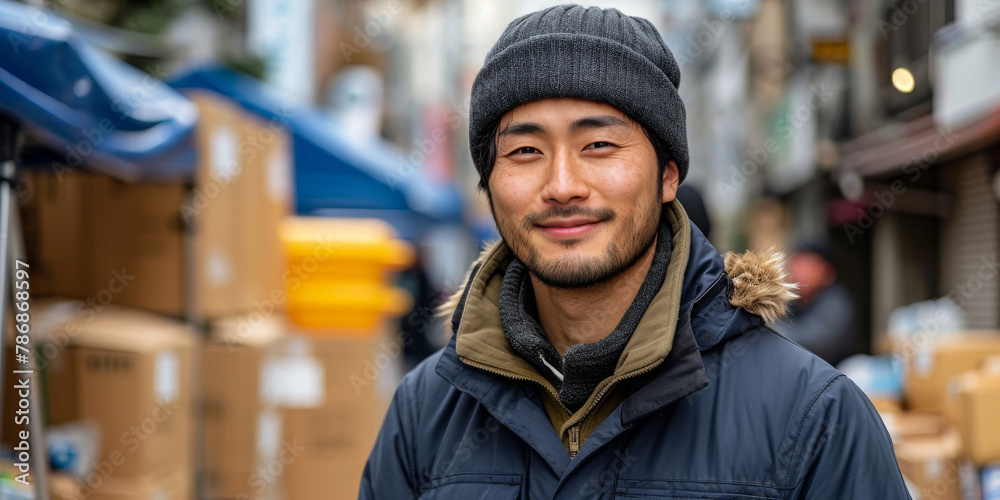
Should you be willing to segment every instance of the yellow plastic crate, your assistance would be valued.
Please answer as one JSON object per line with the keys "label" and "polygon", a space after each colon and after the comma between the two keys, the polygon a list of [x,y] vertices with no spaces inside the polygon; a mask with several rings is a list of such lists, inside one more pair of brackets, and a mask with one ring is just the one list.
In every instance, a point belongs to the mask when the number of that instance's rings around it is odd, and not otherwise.
{"label": "yellow plastic crate", "polygon": [[414,262],[415,252],[410,244],[397,238],[394,229],[385,221],[374,219],[326,218],[318,217],[296,217],[287,219],[281,226],[281,236],[288,256],[289,272],[301,281],[332,279],[342,280],[384,282],[390,272],[406,268]]}
{"label": "yellow plastic crate", "polygon": [[352,331],[360,333],[368,332],[372,335],[376,334],[378,325],[387,318],[402,315],[412,308],[412,300],[406,291],[393,288],[382,288],[374,291],[349,293],[345,289],[344,293],[333,293],[323,296],[312,302],[305,301],[289,302],[288,317],[295,325],[308,329],[339,331]]}

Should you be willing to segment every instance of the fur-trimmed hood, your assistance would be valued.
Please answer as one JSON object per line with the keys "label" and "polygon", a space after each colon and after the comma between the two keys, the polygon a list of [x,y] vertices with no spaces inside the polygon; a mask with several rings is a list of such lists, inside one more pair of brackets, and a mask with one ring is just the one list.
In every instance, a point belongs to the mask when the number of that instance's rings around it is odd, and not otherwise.
{"label": "fur-trimmed hood", "polygon": [[755,315],[762,317],[767,324],[772,324],[787,314],[789,303],[796,298],[797,285],[785,282],[786,272],[784,268],[785,254],[772,247],[763,251],[748,251],[741,253],[727,252],[724,258],[725,272],[733,284],[728,300],[733,306],[740,307]]}

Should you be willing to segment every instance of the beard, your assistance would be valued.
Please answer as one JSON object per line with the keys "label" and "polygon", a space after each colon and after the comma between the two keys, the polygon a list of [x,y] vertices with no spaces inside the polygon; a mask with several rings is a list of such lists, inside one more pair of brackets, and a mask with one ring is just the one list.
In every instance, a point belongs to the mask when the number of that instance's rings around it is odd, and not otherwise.
{"label": "beard", "polygon": [[[622,216],[609,209],[589,209],[577,206],[560,206],[538,213],[529,213],[519,223],[494,215],[501,236],[517,259],[521,261],[532,275],[547,286],[563,289],[578,289],[603,284],[618,276],[639,262],[654,244],[660,223],[662,191],[661,185],[654,196],[638,200],[633,212]],[[529,243],[529,232],[537,229],[537,223],[556,217],[566,217],[583,216],[604,221],[606,231],[613,231],[605,248],[599,256],[591,257],[566,254],[548,258],[543,257],[537,248]],[[559,241],[560,246],[571,249],[583,240],[575,238]]]}

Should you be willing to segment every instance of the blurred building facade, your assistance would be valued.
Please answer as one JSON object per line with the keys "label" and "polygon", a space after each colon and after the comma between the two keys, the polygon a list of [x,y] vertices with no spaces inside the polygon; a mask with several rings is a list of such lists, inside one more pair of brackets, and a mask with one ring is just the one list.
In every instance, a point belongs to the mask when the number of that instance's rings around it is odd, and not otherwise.
{"label": "blurred building facade", "polygon": [[[45,4],[71,19],[82,40],[114,54],[185,93],[132,102],[175,111],[189,98],[198,111],[196,161],[178,161],[194,178],[130,185],[105,175],[25,174],[22,211],[33,274],[32,293],[121,306],[91,325],[96,313],[75,302],[36,303],[33,317],[47,308],[89,331],[67,344],[70,359],[109,358],[86,337],[114,335],[115,351],[152,374],[151,352],[166,353],[169,379],[203,382],[203,405],[192,387],[172,392],[216,439],[201,472],[203,484],[244,492],[258,463],[272,463],[273,443],[306,437],[310,452],[287,471],[288,498],[322,498],[334,484],[353,488],[404,360],[409,367],[442,346],[451,330],[433,314],[443,297],[460,286],[478,244],[498,236],[469,154],[467,127],[470,89],[485,56],[509,21],[559,0],[106,0],[56,0]],[[875,350],[903,306],[944,296],[953,302],[914,322],[919,329],[1000,329],[1000,65],[1000,0],[586,0],[586,5],[610,6],[653,21],[680,62],[691,159],[689,180],[706,204],[713,243],[722,251],[818,243],[857,312],[861,344]],[[279,313],[296,291],[308,314],[354,321],[372,309],[393,320],[366,330],[363,341],[317,340],[314,358],[324,367],[327,405],[293,409],[282,429],[263,393],[239,379],[246,374],[270,381],[270,356],[289,366],[311,366],[302,343],[281,340],[302,333],[301,307],[291,329]],[[370,228],[388,248],[416,247],[389,267],[411,266],[400,277],[340,255],[290,263],[283,260],[279,227],[288,214],[360,217],[384,219]],[[181,473],[164,475],[133,463],[115,474],[191,490],[194,419],[174,417],[179,424],[147,454]],[[47,423],[58,425],[97,415],[108,430],[125,424],[116,408],[139,409],[132,392],[67,383],[48,393],[53,402],[77,398],[80,407]],[[907,403],[912,410],[939,411],[953,394],[950,367],[931,377],[907,379]],[[75,106],[99,84],[125,83],[77,77],[50,88]],[[956,344],[967,369],[1000,349],[995,336],[985,344]],[[435,205],[457,183],[469,202],[458,217]],[[361,288],[323,281],[348,271],[379,277]],[[141,279],[116,291],[106,279],[126,266]],[[150,350],[142,330],[170,329],[176,338]],[[124,370],[115,373],[146,397],[155,385]],[[178,223],[178,211],[199,200],[214,200],[184,225]],[[230,69],[194,68],[176,80],[180,67],[221,58]],[[93,377],[101,372],[74,360],[65,377]],[[985,412],[975,436],[994,435],[994,412]],[[124,306],[156,314],[115,322]],[[358,225],[337,229],[350,240],[369,241]],[[201,375],[191,355],[200,341],[206,346]],[[234,70],[260,77],[281,99],[264,90]],[[385,256],[377,247],[351,250],[354,257]],[[108,489],[135,489],[135,483],[110,480]],[[317,377],[279,385],[317,387]],[[299,284],[312,274],[317,271],[310,296]],[[78,144],[109,147],[103,136]],[[85,106],[72,116],[100,117]],[[963,397],[985,397],[966,384]],[[323,261],[337,270],[319,273]],[[245,181],[229,184],[236,170]]]}
{"label": "blurred building facade", "polygon": [[[686,183],[700,191],[713,222],[712,240],[720,250],[790,246],[803,238],[826,240],[831,232],[826,216],[825,201],[831,188],[829,173],[837,161],[836,141],[847,136],[848,39],[850,31],[850,5],[845,2],[782,2],[778,0],[682,0],[658,1],[633,0],[613,3],[625,13],[648,18],[658,27],[682,68],[680,90],[687,108],[688,134],[692,168]],[[448,129],[452,170],[472,199],[476,219],[491,223],[485,199],[474,192],[478,178],[469,158],[465,124],[472,82],[485,56],[508,22],[521,15],[559,2],[440,0],[414,5],[404,28],[390,44],[389,109],[398,112],[391,132],[398,143],[417,144],[433,136],[435,123],[446,121],[449,112],[456,112],[462,122]],[[867,301],[867,279],[846,276],[847,287]],[[607,2],[581,2],[608,8]]]}
{"label": "blurred building facade", "polygon": [[892,309],[912,302],[948,296],[961,308],[967,329],[995,329],[1000,326],[1000,284],[996,262],[1000,236],[1000,155],[1000,93],[994,83],[998,75],[995,62],[1000,58],[1000,11],[996,2],[946,1],[898,1],[856,5],[852,30],[851,136],[841,147],[842,157],[833,175],[839,193],[831,202],[831,221],[848,242],[869,250],[871,274],[871,328],[876,336],[885,330]]}
{"label": "blurred building facade", "polygon": [[[664,0],[626,0],[612,3],[620,11],[648,18],[658,27],[682,67],[681,94],[686,103],[692,166],[687,182],[702,194],[713,222],[713,242],[722,251],[823,240],[833,249],[841,280],[857,306],[864,340],[879,335],[895,307],[933,297],[952,296],[965,310],[969,328],[1000,327],[1000,291],[994,263],[1000,241],[996,144],[998,131],[995,61],[998,56],[996,2],[973,0]],[[222,48],[235,41],[269,61],[267,78],[279,87],[291,81],[294,99],[329,106],[331,114],[357,133],[372,129],[395,144],[406,167],[420,169],[432,182],[458,182],[470,202],[465,218],[483,241],[497,236],[468,151],[467,123],[470,88],[484,57],[507,23],[521,15],[559,2],[479,0],[319,0],[297,3],[278,0],[252,0],[243,8],[224,13],[183,14],[184,24],[218,18],[213,44]],[[440,289],[456,287],[470,253],[449,253],[446,235],[426,247],[455,265],[429,264],[433,287]],[[281,15],[285,32],[306,25],[297,38],[275,34],[273,25],[253,20]],[[298,53],[298,68],[287,69],[289,44],[309,45]],[[613,6],[606,2],[584,1],[587,5]]]}
{"label": "blurred building facade", "polygon": [[[649,18],[660,30],[682,67],[681,94],[687,106],[692,167],[688,182],[702,193],[714,222],[713,241],[720,250],[788,246],[804,241],[825,241],[834,251],[841,281],[856,304],[865,342],[883,332],[892,309],[915,301],[950,295],[965,309],[969,328],[1000,327],[1000,288],[994,263],[1000,240],[1000,213],[997,209],[997,96],[992,71],[999,53],[995,2],[968,0],[797,1],[761,0],[629,0],[613,4],[625,13]],[[373,66],[384,74],[386,90],[382,132],[405,151],[423,157],[432,178],[457,180],[471,199],[470,219],[483,227],[484,240],[492,231],[486,199],[476,193],[477,176],[468,153],[466,122],[471,85],[484,57],[508,22],[521,15],[559,2],[444,0],[412,1],[376,0],[363,2],[343,1],[316,6],[339,35],[317,30],[327,61],[317,64],[317,89],[342,68],[359,63]]]}

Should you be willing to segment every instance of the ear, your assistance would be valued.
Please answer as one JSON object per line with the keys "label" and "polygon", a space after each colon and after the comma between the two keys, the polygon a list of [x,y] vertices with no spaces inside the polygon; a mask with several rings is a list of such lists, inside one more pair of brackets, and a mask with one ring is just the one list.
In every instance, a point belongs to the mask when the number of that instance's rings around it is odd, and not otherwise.
{"label": "ear", "polygon": [[662,180],[662,190],[663,196],[661,202],[666,203],[674,200],[676,196],[676,192],[679,185],[679,171],[675,162],[671,159],[664,169]]}

